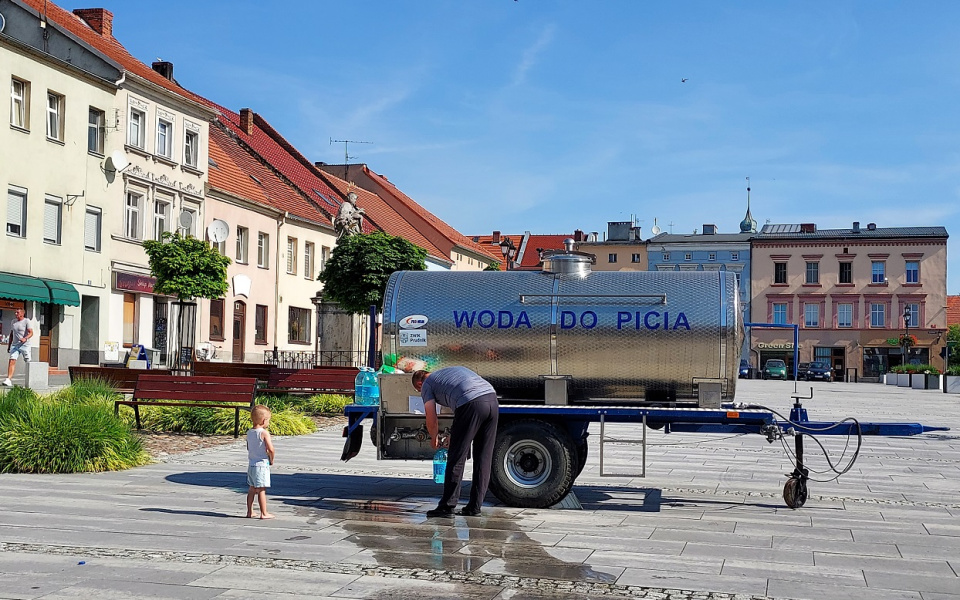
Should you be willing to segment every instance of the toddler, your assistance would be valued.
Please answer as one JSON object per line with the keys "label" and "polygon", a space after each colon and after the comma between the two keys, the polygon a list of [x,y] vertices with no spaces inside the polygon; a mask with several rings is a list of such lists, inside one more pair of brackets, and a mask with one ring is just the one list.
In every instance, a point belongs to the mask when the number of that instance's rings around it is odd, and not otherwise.
{"label": "toddler", "polygon": [[260,519],[271,519],[275,516],[267,512],[266,499],[266,489],[270,487],[270,466],[273,464],[275,453],[270,434],[267,430],[270,422],[271,412],[267,406],[257,405],[251,410],[251,419],[253,426],[247,433],[246,445],[248,452],[248,463],[247,480],[249,488],[247,496],[247,518],[253,518],[253,504],[255,497],[259,503]]}

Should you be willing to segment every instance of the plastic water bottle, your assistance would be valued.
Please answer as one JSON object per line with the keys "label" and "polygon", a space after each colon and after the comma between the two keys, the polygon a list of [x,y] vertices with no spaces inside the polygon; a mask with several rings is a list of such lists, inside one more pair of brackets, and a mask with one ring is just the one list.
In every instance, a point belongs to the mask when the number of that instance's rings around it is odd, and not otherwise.
{"label": "plastic water bottle", "polygon": [[378,405],[380,402],[380,392],[378,383],[377,374],[371,367],[362,367],[355,380],[355,403],[361,405]]}
{"label": "plastic water bottle", "polygon": [[435,453],[433,461],[433,471],[435,483],[443,484],[445,479],[445,473],[446,469],[448,452],[446,448],[440,448]]}

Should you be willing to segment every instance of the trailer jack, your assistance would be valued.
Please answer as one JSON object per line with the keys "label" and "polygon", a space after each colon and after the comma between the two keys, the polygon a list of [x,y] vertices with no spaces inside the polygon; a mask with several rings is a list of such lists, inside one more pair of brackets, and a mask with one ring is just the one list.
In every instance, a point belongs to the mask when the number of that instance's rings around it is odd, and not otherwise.
{"label": "trailer jack", "polygon": [[[792,509],[800,508],[805,504],[808,494],[808,487],[809,471],[803,464],[803,433],[791,427],[787,432],[795,434],[795,467],[784,486],[783,497],[787,506]],[[790,415],[790,421],[797,423],[808,422],[807,410],[802,407],[801,399],[811,399],[813,394],[811,388],[811,396],[793,395],[794,403]]]}

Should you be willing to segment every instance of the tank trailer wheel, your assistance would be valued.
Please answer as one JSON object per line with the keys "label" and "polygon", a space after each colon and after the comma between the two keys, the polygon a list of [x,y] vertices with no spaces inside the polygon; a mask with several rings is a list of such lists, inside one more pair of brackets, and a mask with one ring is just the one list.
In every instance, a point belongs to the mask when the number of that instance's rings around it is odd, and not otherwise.
{"label": "tank trailer wheel", "polygon": [[786,504],[789,508],[794,509],[802,507],[805,503],[808,491],[806,482],[802,479],[797,477],[790,477],[785,484],[783,491],[783,497]]}
{"label": "tank trailer wheel", "polygon": [[586,463],[588,455],[588,444],[586,438],[576,444],[577,458],[577,468],[575,477],[579,476],[582,472]]}
{"label": "tank trailer wheel", "polygon": [[575,479],[578,456],[576,445],[566,432],[547,422],[536,420],[521,420],[504,426],[498,433],[494,451],[490,489],[497,498],[509,506],[525,508],[545,508],[557,503],[569,493]]}

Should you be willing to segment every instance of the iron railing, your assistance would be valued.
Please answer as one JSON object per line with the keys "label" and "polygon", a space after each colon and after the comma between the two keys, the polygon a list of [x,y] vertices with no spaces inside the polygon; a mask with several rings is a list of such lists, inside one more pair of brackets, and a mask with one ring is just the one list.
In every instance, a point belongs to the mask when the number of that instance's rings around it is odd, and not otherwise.
{"label": "iron railing", "polygon": [[[329,350],[316,352],[312,351],[292,351],[282,350],[274,351],[264,351],[264,363],[284,368],[312,368],[316,366],[364,366],[367,362],[367,351],[333,351]],[[381,355],[377,352],[375,367],[379,367],[382,363]]]}

